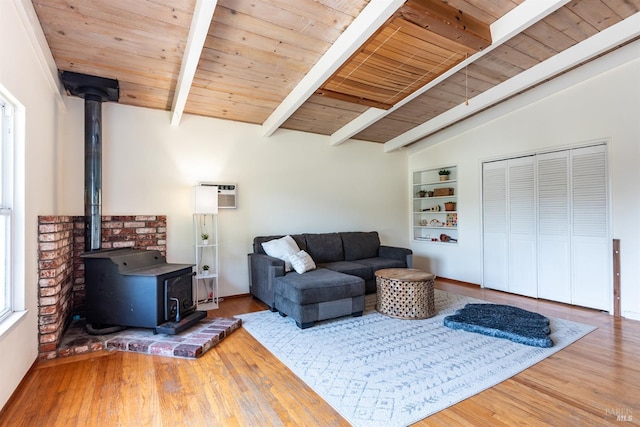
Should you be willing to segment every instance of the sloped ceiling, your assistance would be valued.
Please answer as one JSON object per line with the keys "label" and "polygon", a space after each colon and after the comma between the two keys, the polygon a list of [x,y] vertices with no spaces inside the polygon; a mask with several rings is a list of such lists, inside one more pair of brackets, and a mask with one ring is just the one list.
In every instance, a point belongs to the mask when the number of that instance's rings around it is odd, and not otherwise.
{"label": "sloped ceiling", "polygon": [[120,103],[169,111],[168,119],[178,126],[183,113],[261,124],[267,137],[281,128],[330,135],[334,145],[354,138],[383,144],[386,151],[406,146],[593,59],[606,54],[640,37],[640,0],[295,0],[33,0],[33,4],[59,72],[70,71],[119,80]]}

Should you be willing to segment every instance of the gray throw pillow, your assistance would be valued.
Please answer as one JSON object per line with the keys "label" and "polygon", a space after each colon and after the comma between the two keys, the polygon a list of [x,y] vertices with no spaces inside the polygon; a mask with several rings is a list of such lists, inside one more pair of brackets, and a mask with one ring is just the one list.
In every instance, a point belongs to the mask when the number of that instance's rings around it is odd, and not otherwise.
{"label": "gray throw pillow", "polygon": [[346,232],[340,233],[342,238],[345,257],[345,261],[350,261],[377,257],[379,252],[380,242],[379,237],[377,232],[373,231],[374,232]]}

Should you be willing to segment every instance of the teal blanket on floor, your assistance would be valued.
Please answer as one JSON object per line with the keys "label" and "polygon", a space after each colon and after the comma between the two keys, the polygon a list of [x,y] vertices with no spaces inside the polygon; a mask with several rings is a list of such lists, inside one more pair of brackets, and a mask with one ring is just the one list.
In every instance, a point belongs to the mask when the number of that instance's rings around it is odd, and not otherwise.
{"label": "teal blanket on floor", "polygon": [[537,347],[548,348],[553,346],[553,342],[550,338],[549,319],[539,314],[508,305],[488,304],[467,304],[464,308],[457,310],[455,314],[444,318],[444,325],[450,328],[474,332],[494,337],[503,338],[519,343]]}

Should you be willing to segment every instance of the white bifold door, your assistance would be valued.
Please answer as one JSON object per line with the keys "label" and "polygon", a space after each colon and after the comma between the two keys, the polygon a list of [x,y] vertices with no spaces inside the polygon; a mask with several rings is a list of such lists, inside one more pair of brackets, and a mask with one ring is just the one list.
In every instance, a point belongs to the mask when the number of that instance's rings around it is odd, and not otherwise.
{"label": "white bifold door", "polygon": [[595,146],[484,163],[483,168],[483,287],[605,310],[610,310],[610,275],[606,146]]}

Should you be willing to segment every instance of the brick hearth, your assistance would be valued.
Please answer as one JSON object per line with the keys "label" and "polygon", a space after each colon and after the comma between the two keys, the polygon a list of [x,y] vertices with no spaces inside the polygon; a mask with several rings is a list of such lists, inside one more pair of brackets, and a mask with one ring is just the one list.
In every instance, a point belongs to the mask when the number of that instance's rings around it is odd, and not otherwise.
{"label": "brick hearth", "polygon": [[176,335],[155,334],[152,329],[132,328],[106,335],[87,335],[84,326],[84,320],[74,320],[66,332],[58,349],[59,357],[68,356],[106,349],[141,353],[155,355],[188,358],[198,358],[242,325],[242,321],[238,318],[212,318],[206,317],[192,327]]}
{"label": "brick hearth", "polygon": [[[63,334],[72,318],[85,318],[84,262],[80,256],[84,250],[85,216],[40,216],[38,231],[39,254],[38,260],[39,318],[39,359],[50,359],[69,354],[68,348],[60,355],[58,349]],[[133,215],[129,216],[102,216],[102,248],[131,248],[153,250],[159,250],[166,258],[166,216],[158,215]],[[84,350],[80,348],[70,352],[74,355]]]}

